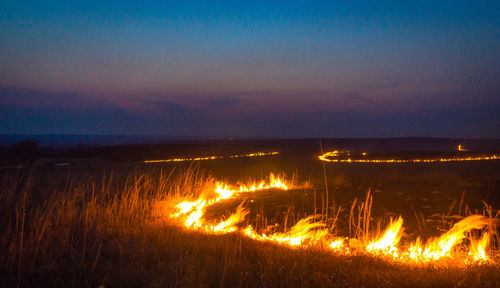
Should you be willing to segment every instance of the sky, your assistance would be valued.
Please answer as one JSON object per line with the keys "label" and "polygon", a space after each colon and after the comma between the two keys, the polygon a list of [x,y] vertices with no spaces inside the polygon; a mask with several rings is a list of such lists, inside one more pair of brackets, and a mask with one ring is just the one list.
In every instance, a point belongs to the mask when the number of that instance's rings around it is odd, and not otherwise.
{"label": "sky", "polygon": [[0,4],[0,133],[43,134],[168,135],[174,136],[291,138],[312,137],[409,137],[416,136],[470,138],[500,138],[500,1],[193,1],[44,1],[2,0]]}

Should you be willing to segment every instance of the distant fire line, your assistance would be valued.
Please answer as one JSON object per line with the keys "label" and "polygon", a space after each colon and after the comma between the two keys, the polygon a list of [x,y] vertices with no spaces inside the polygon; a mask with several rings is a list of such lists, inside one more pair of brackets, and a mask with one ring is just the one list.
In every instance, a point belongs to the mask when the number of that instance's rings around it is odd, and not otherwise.
{"label": "distant fire line", "polygon": [[[344,154],[347,152],[340,152],[336,150],[334,151],[330,151],[318,156],[318,159],[327,162],[352,163],[421,163],[444,162],[450,162],[473,161],[492,160],[496,160],[500,159],[500,155],[474,156],[461,157],[441,158],[434,158],[412,159],[354,159],[350,158],[346,159],[340,159],[338,158],[341,153]],[[362,153],[363,157],[367,155],[366,153]]]}
{"label": "distant fire line", "polygon": [[212,160],[223,159],[228,159],[226,158],[232,159],[236,158],[255,157],[260,157],[273,155],[277,155],[280,153],[278,152],[254,152],[256,153],[242,154],[238,154],[226,156],[209,156],[205,157],[183,158],[174,158],[158,160],[147,160],[143,162],[146,163],[154,163],[175,162],[198,161]]}

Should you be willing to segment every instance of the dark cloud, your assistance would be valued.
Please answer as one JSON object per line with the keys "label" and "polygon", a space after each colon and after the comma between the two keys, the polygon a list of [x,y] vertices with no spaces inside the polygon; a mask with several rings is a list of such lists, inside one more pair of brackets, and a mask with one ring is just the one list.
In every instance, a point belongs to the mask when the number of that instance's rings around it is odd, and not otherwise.
{"label": "dark cloud", "polygon": [[237,98],[224,96],[224,97],[217,98],[208,100],[207,102],[210,106],[215,107],[233,107],[244,104],[247,102],[245,101]]}
{"label": "dark cloud", "polygon": [[66,134],[161,134],[182,135],[198,133],[205,122],[203,112],[166,101],[150,101],[146,104],[154,109],[144,111],[127,108],[109,102],[98,100],[90,100],[77,94],[55,93],[49,93],[42,91],[18,89],[14,88],[2,88],[0,92],[0,133]]}
{"label": "dark cloud", "polygon": [[[244,106],[250,105],[246,101],[225,97],[208,100],[198,108],[165,100],[148,100],[137,98],[123,105],[71,93],[51,93],[42,91],[13,88],[1,88],[0,93],[0,133],[55,134],[141,134],[208,137],[212,136],[261,137],[394,137],[417,136],[452,137],[500,137],[500,102],[476,103],[467,107],[444,107],[438,105],[424,109],[384,111],[374,110],[333,110],[327,107],[317,111],[284,110],[279,106],[253,105],[251,109],[245,111]],[[232,113],[220,112],[229,107]]]}

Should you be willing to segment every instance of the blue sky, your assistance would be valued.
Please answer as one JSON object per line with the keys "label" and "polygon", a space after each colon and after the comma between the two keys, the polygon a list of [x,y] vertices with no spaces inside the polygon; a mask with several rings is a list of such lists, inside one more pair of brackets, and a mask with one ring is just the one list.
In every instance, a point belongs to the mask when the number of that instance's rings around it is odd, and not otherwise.
{"label": "blue sky", "polygon": [[500,137],[500,5],[498,1],[275,1],[264,2],[248,1],[101,1],[1,1],[0,6],[0,112],[0,133],[129,134],[153,134],[284,137],[371,137],[410,136],[474,137]]}

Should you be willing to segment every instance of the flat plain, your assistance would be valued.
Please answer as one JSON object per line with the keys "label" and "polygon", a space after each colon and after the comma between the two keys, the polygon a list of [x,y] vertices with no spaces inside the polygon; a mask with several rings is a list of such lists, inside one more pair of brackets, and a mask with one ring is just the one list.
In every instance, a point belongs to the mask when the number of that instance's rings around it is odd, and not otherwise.
{"label": "flat plain", "polygon": [[[327,151],[339,150],[376,159],[424,159],[470,155],[498,154],[499,140],[400,139],[254,140],[181,141],[163,144],[85,147],[54,151],[20,167],[0,170],[2,190],[0,199],[2,232],[1,246],[2,286],[82,286],[131,287],[150,286],[187,287],[202,286],[236,287],[273,286],[302,287],[320,286],[347,287],[455,286],[494,287],[500,285],[497,224],[493,223],[487,252],[492,262],[464,266],[445,263],[412,265],[372,255],[341,255],[319,247],[293,247],[249,238],[238,232],[213,234],[186,228],[156,213],[157,204],[185,197],[195,199],[202,194],[207,184],[216,181],[237,185],[278,175],[300,185],[292,189],[269,189],[232,198],[207,209],[206,220],[226,218],[243,202],[249,213],[239,227],[251,225],[262,234],[272,229],[284,233],[302,219],[312,215],[327,226],[332,235],[349,238],[356,237],[352,220],[356,205],[371,197],[370,214],[363,220],[372,223],[365,235],[378,234],[393,218],[402,217],[404,224],[401,244],[438,236],[468,215],[481,214],[495,221],[500,207],[500,160],[423,163],[340,163],[319,161],[318,156]],[[257,152],[278,154],[249,157],[230,157]],[[145,163],[146,160],[189,159],[185,161]],[[467,234],[467,240],[484,232],[478,229]],[[467,147],[470,151],[456,151],[457,145]],[[197,161],[193,158],[221,157]]]}

